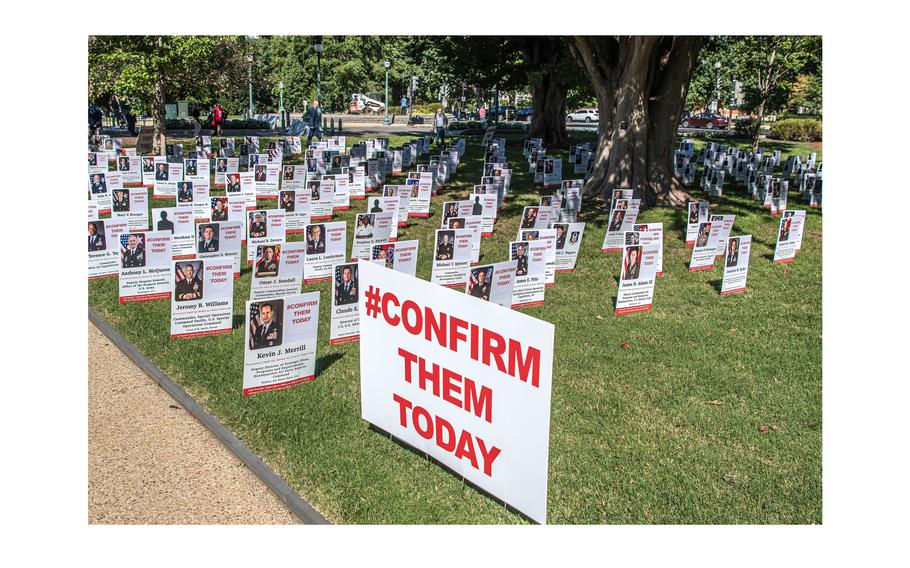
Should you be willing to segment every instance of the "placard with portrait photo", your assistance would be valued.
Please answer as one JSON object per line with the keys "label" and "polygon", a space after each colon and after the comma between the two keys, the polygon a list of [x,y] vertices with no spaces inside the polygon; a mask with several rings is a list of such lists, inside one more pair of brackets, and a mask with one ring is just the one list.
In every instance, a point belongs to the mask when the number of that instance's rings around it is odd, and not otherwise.
{"label": "placard with portrait photo", "polygon": [[724,272],[721,287],[721,295],[726,295],[745,292],[747,280],[752,237],[751,235],[728,237],[723,257],[724,261]]}
{"label": "placard with portrait photo", "polygon": [[233,264],[227,258],[206,260],[182,260],[174,262],[172,272],[174,276],[171,315],[170,338],[173,339],[230,333],[232,329],[233,311]]}
{"label": "placard with portrait photo", "polygon": [[177,198],[178,183],[183,181],[183,162],[176,163],[160,161],[156,161],[155,167],[153,193],[153,197],[157,199],[173,198]]}
{"label": "placard with portrait photo", "polygon": [[245,330],[244,369],[242,395],[248,396],[266,391],[284,389],[315,378],[320,292],[316,291],[279,298],[245,302],[246,325]]}
{"label": "placard with portrait photo", "polygon": [[234,266],[234,278],[239,278],[240,274],[241,252],[241,247],[245,230],[243,221],[232,221],[223,222],[196,223],[195,236],[196,258],[205,259],[226,257],[230,259]]}
{"label": "placard with portrait photo", "polygon": [[304,262],[306,246],[305,242],[287,242],[277,245],[265,245],[257,247],[256,256],[251,281],[250,300],[256,300],[267,298],[277,298],[299,293],[303,282]]}
{"label": "placard with portrait photo", "polygon": [[118,275],[120,266],[120,251],[117,245],[120,234],[128,233],[126,221],[117,221],[110,219],[100,219],[96,217],[88,220],[88,279],[92,279]]}
{"label": "placard with portrait photo", "polygon": [[384,212],[380,213],[361,213],[356,215],[351,254],[351,259],[370,259],[372,245],[393,240],[391,236],[393,231],[397,231],[397,226],[392,222],[395,212]]}
{"label": "placard with portrait photo", "polygon": [[247,211],[247,264],[254,264],[257,247],[264,245],[277,245],[282,243],[286,240],[285,213],[280,209]]}
{"label": "placard with portrait photo", "polygon": [[714,264],[721,223],[708,221],[700,224],[696,233],[695,241],[690,261],[689,268],[690,272],[706,270],[712,270]]}
{"label": "placard with portrait photo", "polygon": [[306,245],[304,275],[304,282],[308,283],[331,280],[332,276],[332,270],[334,265],[345,262],[346,258],[346,221],[337,221],[339,222],[313,223],[306,226],[304,234]]}
{"label": "placard with portrait photo", "polygon": [[581,242],[584,231],[585,223],[560,223],[552,223],[551,226],[555,232],[555,273],[569,273],[574,271]]}
{"label": "placard with portrait photo", "polygon": [[152,230],[166,232],[172,234],[171,245],[173,259],[193,259],[196,255],[195,231],[196,225],[192,210],[187,208],[173,207],[152,209]]}
{"label": "placard with portrait photo", "polygon": [[359,276],[359,267],[357,262],[336,264],[333,268],[332,289],[332,304],[330,328],[330,345],[359,340],[359,312],[358,305],[360,289]]}
{"label": "placard with portrait photo", "polygon": [[172,291],[172,266],[171,233],[166,231],[147,231],[143,232],[121,233],[118,237],[120,267],[119,274],[119,302],[121,303],[170,298]]}
{"label": "placard with portrait photo", "polygon": [[473,297],[505,307],[511,308],[517,261],[510,260],[503,262],[485,265],[470,267],[468,271],[465,293]]}
{"label": "placard with portrait photo", "polygon": [[148,189],[144,187],[113,189],[112,196],[112,219],[120,221],[126,221],[130,231],[145,231],[149,230]]}
{"label": "placard with portrait photo", "polygon": [[687,209],[687,224],[685,244],[690,247],[695,244],[696,238],[699,230],[699,226],[703,223],[708,222],[709,218],[709,202],[705,201],[689,202]]}
{"label": "placard with portrait photo", "polygon": [[286,234],[303,234],[306,225],[311,222],[311,205],[310,194],[305,187],[299,190],[282,189],[279,191],[278,208],[285,213],[285,218]]}
{"label": "placard with portrait photo", "polygon": [[516,262],[516,270],[511,303],[512,308],[519,308],[544,305],[546,282],[546,264],[549,245],[546,241],[536,240],[529,241],[513,241],[509,243],[509,259]]}
{"label": "placard with portrait photo", "polygon": [[387,242],[373,245],[371,252],[371,262],[382,265],[390,269],[405,273],[411,276],[416,276],[419,242],[418,240],[411,240],[407,241]]}
{"label": "placard with portrait photo", "polygon": [[627,231],[624,236],[624,243],[622,259],[620,267],[620,277],[615,310],[617,315],[651,310],[657,271],[657,247],[644,245],[641,233],[636,231]]}
{"label": "placard with portrait photo", "polygon": [[610,213],[607,223],[607,229],[602,246],[602,252],[621,252],[625,244],[624,238],[625,232],[630,231],[636,223],[640,205],[640,199],[618,199]]}
{"label": "placard with portrait photo", "polygon": [[460,288],[465,285],[466,270],[472,263],[472,243],[474,230],[466,229],[436,229],[433,250],[433,261],[431,277],[431,281],[444,286]]}

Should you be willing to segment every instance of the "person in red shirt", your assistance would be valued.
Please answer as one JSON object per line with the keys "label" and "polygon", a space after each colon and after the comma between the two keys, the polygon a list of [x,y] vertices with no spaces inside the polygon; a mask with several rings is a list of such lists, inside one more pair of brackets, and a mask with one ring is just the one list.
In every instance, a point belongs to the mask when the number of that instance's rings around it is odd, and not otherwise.
{"label": "person in red shirt", "polygon": [[224,124],[226,120],[226,112],[221,106],[219,102],[213,109],[212,113],[212,117],[215,129],[215,136],[222,136],[222,129]]}

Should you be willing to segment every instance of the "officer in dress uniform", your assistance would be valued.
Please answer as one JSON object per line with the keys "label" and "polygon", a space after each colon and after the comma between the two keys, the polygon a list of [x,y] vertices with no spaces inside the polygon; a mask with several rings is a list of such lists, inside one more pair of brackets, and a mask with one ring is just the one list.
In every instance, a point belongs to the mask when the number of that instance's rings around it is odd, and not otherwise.
{"label": "officer in dress uniform", "polygon": [[557,234],[556,243],[556,250],[561,250],[565,247],[566,233],[566,225],[562,224],[555,225]]}
{"label": "officer in dress uniform", "polygon": [[88,225],[88,251],[94,251],[105,250],[106,246],[104,234],[99,231],[96,223],[90,222]]}
{"label": "officer in dress uniform", "polygon": [[212,212],[212,221],[228,221],[228,211],[224,207],[223,202],[219,198],[216,202]]}
{"label": "officer in dress uniform", "polygon": [[738,239],[732,239],[729,241],[728,252],[726,262],[726,267],[732,267],[737,265],[738,261],[739,248],[738,245]]}
{"label": "officer in dress uniform", "polygon": [[282,191],[281,194],[281,208],[286,212],[295,212],[294,193],[292,192],[286,192]]}
{"label": "officer in dress uniform", "polygon": [[487,301],[489,300],[490,290],[490,284],[486,280],[487,270],[481,270],[477,272],[477,282],[472,289],[470,295]]}
{"label": "officer in dress uniform", "polygon": [[203,283],[195,273],[194,267],[190,262],[183,266],[182,271],[185,278],[176,283],[175,290],[176,301],[198,300],[202,298],[203,292]]}
{"label": "officer in dress uniform", "polygon": [[315,225],[311,227],[307,236],[307,245],[306,254],[320,254],[325,253],[325,241],[322,232],[322,227],[319,225]]}
{"label": "officer in dress uniform", "polygon": [[206,225],[202,230],[203,238],[198,241],[198,252],[202,253],[211,252],[217,252],[219,249],[219,243],[218,239],[214,238],[214,228],[210,225]]}
{"label": "officer in dress uniform", "polygon": [[130,235],[128,239],[128,249],[123,253],[122,264],[123,268],[133,268],[144,267],[146,262],[144,249],[139,245],[139,241],[137,235]]}
{"label": "officer in dress uniform", "polygon": [[91,191],[93,194],[102,193],[106,191],[106,184],[104,179],[102,175],[99,174],[95,174],[92,176]]}
{"label": "officer in dress uniform", "polygon": [[258,349],[280,345],[281,341],[281,327],[279,323],[274,320],[274,306],[267,302],[260,306],[259,318],[261,323],[255,329],[252,335],[251,340],[253,344],[253,349]]}
{"label": "officer in dress uniform", "polygon": [[191,186],[188,182],[180,182],[178,189],[178,194],[177,198],[178,202],[183,203],[189,203],[193,201],[193,195],[192,191]]}
{"label": "officer in dress uniform", "polygon": [[516,276],[522,276],[527,274],[528,270],[528,259],[523,245],[519,244],[516,248],[517,248],[516,254],[518,263],[517,264]]}
{"label": "officer in dress uniform", "polygon": [[342,305],[354,303],[358,301],[357,286],[352,277],[352,268],[348,266],[342,267],[341,277],[341,281],[335,285],[336,305]]}
{"label": "officer in dress uniform", "polygon": [[169,173],[166,164],[160,163],[156,167],[155,179],[158,181],[167,181],[169,178]]}
{"label": "officer in dress uniform", "polygon": [[253,238],[263,237],[266,236],[266,226],[262,219],[260,214],[255,214],[253,223],[251,223],[249,236]]}
{"label": "officer in dress uniform", "polygon": [[114,192],[112,204],[112,210],[118,212],[124,212],[129,211],[129,197],[126,191],[118,190]]}
{"label": "officer in dress uniform", "polygon": [[262,257],[257,264],[256,276],[271,275],[277,275],[278,269],[278,262],[274,255],[274,248],[271,246],[267,246],[263,248]]}
{"label": "officer in dress uniform", "polygon": [[449,240],[449,234],[442,234],[442,241],[437,245],[436,256],[436,260],[448,260],[452,259],[454,250],[453,245]]}

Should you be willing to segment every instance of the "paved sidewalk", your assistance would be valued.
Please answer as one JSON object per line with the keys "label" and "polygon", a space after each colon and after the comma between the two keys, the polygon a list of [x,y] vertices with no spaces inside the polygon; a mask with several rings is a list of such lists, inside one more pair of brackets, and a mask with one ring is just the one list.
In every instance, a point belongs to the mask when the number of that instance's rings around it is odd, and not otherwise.
{"label": "paved sidewalk", "polygon": [[89,522],[100,524],[294,524],[300,522],[273,493],[217,439],[136,366],[93,325],[89,322],[89,488]]}

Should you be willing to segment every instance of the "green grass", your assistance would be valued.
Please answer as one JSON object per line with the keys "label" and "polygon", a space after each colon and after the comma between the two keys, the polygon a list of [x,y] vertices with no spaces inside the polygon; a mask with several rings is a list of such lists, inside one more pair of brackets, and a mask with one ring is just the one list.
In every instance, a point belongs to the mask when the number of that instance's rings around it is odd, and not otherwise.
{"label": "green grass", "polygon": [[[791,265],[772,265],[776,220],[740,192],[727,190],[716,211],[737,214],[733,234],[754,234],[747,292],[722,298],[717,291],[723,268],[689,274],[683,210],[652,209],[641,213],[641,221],[665,223],[664,276],[656,284],[653,312],[614,316],[620,255],[600,253],[607,211],[587,201],[580,219],[588,222],[575,273],[557,275],[557,285],[546,290],[546,305],[522,311],[556,325],[548,493],[549,523],[820,523],[822,519],[822,220],[820,211],[810,209],[801,253]],[[303,286],[322,293],[316,381],[283,391],[242,398],[243,306],[250,287],[250,270],[246,266],[235,283],[234,332],[220,336],[170,341],[168,301],[118,305],[116,277],[89,282],[89,304],[219,419],[330,520],[337,523],[523,523],[527,521],[416,452],[387,438],[360,419],[358,343],[329,346],[329,283]],[[539,192],[533,188],[521,157],[521,139],[509,136],[508,157],[514,168],[512,193],[492,236],[483,240],[481,263],[505,260],[524,205],[536,203]],[[471,137],[456,180],[432,200],[431,217],[399,231],[399,239],[421,239],[417,276],[429,280],[432,260],[427,250],[444,200],[467,197],[480,176],[482,158],[477,137]],[[349,248],[355,214],[366,206],[353,201],[353,209],[335,217],[348,222]],[[804,145],[794,144],[783,149],[805,154]],[[167,200],[153,200],[152,207],[168,205]],[[407,139],[392,136],[392,146]]]}

